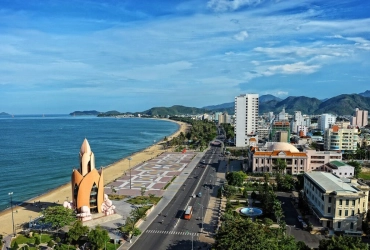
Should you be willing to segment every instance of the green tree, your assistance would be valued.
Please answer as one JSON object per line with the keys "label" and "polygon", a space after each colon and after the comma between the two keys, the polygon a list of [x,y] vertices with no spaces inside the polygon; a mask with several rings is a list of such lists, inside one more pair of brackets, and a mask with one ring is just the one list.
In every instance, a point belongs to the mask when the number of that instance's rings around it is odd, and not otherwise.
{"label": "green tree", "polygon": [[65,208],[62,206],[50,206],[43,211],[44,219],[45,223],[51,223],[53,227],[60,228],[64,226],[69,225],[73,222],[76,221],[76,217],[73,210],[71,209]]}
{"label": "green tree", "polygon": [[35,243],[33,243],[37,246],[41,244],[40,239],[40,237],[36,236],[35,239]]}
{"label": "green tree", "polygon": [[12,250],[16,250],[20,247],[19,246],[17,242],[16,240],[13,245]]}
{"label": "green tree", "polygon": [[100,225],[98,225],[88,233],[88,239],[91,243],[93,247],[93,249],[97,250],[98,249],[103,249],[107,241],[108,243],[110,239],[110,238],[108,234],[108,231],[104,229],[102,229]]}
{"label": "green tree", "polygon": [[146,187],[144,186],[142,186],[140,191],[141,193],[142,198],[143,197],[146,191]]}
{"label": "green tree", "polygon": [[215,249],[220,250],[228,249],[233,250],[244,250],[265,249],[278,250],[282,249],[297,250],[297,244],[293,237],[284,235],[281,231],[277,231],[276,229],[272,229],[265,225],[259,223],[253,222],[249,219],[238,217],[231,217],[230,219],[226,219],[216,235]]}
{"label": "green tree", "polygon": [[54,245],[54,241],[52,240],[50,240],[47,245],[48,247],[52,248]]}
{"label": "green tree", "polygon": [[350,165],[354,167],[354,177],[357,178],[358,178],[360,173],[361,173],[362,169],[361,168],[361,164],[359,162],[355,161],[354,162],[353,160],[346,163],[349,165]]}
{"label": "green tree", "polygon": [[361,238],[345,236],[340,236],[338,237],[333,237],[329,239],[324,239],[320,240],[319,245],[319,250],[368,250],[368,248],[367,244],[362,242]]}
{"label": "green tree", "polygon": [[223,192],[226,198],[229,198],[237,193],[237,189],[233,186],[229,185],[224,185],[224,190]]}
{"label": "green tree", "polygon": [[243,171],[240,171],[236,172],[229,172],[226,177],[227,180],[229,185],[236,186],[242,186],[244,181],[247,176]]}
{"label": "green tree", "polygon": [[287,166],[286,161],[279,158],[278,158],[275,164],[276,169],[278,173],[284,173],[285,170]]}
{"label": "green tree", "polygon": [[80,237],[85,235],[88,234],[89,230],[90,229],[86,226],[83,226],[82,222],[80,221],[75,221],[73,225],[69,230],[68,233],[68,237],[70,240],[70,242],[77,241]]}

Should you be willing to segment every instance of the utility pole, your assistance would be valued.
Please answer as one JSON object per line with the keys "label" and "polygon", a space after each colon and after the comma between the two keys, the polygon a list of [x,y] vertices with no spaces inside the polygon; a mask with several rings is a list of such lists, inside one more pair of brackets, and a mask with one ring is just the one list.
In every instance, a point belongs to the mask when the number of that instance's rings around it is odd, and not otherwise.
{"label": "utility pole", "polygon": [[13,230],[13,234],[14,238],[16,236],[15,231],[14,221],[13,208],[12,198],[13,192],[9,192],[8,194],[10,197],[10,203],[12,214],[12,220]]}

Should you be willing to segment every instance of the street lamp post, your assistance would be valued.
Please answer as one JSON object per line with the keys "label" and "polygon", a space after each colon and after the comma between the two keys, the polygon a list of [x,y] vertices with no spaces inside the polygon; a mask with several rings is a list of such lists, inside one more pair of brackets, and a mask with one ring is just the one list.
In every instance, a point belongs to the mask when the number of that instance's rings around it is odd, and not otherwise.
{"label": "street lamp post", "polygon": [[32,216],[29,216],[30,220],[29,224],[29,228],[33,227],[32,226],[31,222],[32,218]]}
{"label": "street lamp post", "polygon": [[15,231],[14,221],[13,208],[12,198],[13,192],[9,192],[8,194],[10,197],[10,203],[12,214],[12,218],[13,232],[14,237],[16,236]]}
{"label": "street lamp post", "polygon": [[130,157],[128,158],[129,162],[129,166],[130,176],[130,190],[131,188],[131,171],[130,162],[132,158]]}

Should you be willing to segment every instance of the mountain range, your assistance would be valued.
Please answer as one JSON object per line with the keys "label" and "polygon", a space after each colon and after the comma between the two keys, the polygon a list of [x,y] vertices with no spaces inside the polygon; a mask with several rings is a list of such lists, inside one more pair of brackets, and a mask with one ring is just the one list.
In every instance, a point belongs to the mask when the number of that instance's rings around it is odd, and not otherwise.
{"label": "mountain range", "polygon": [[[365,92],[357,94],[344,94],[321,100],[315,98],[303,96],[290,96],[284,99],[281,99],[272,95],[263,95],[259,97],[259,113],[262,114],[268,112],[280,113],[284,107],[286,112],[291,114],[295,111],[300,111],[304,114],[313,115],[328,113],[339,115],[353,115],[356,108],[364,110],[370,110],[370,90],[365,91]],[[207,106],[200,108],[177,105],[170,107],[154,107],[145,111],[132,113],[128,112],[122,113],[118,111],[99,112],[95,110],[89,111],[75,111],[69,115],[90,115],[107,116],[128,115],[126,114],[135,115],[140,114],[144,116],[163,116],[191,115],[214,112],[227,112],[231,115],[234,114],[234,102],[230,102],[217,105]]]}
{"label": "mountain range", "polygon": [[[338,115],[352,115],[356,108],[367,110],[370,110],[370,90],[368,90],[359,94],[344,94],[322,100],[303,96],[292,96],[288,97],[283,100],[272,95],[262,95],[259,99],[259,114],[269,112],[280,113],[284,107],[287,113],[294,113],[294,111],[300,111],[304,114],[310,114],[308,115],[330,113]],[[234,102],[231,102],[218,105],[202,107],[215,112],[222,112],[226,111],[230,114],[234,114]]]}

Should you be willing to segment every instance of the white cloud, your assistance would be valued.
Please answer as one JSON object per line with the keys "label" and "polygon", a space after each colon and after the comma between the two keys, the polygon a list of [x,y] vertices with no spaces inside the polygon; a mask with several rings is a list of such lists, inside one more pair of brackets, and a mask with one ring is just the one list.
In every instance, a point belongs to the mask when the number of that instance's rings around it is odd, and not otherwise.
{"label": "white cloud", "polygon": [[289,93],[286,91],[278,91],[276,92],[272,95],[279,96],[287,96]]}
{"label": "white cloud", "polygon": [[238,40],[239,41],[243,41],[248,38],[249,35],[248,35],[247,31],[242,31],[238,33],[239,34],[234,35],[234,39]]}
{"label": "white cloud", "polygon": [[217,12],[234,11],[239,9],[240,8],[247,6],[257,5],[264,1],[261,0],[209,0],[207,4],[207,7]]}
{"label": "white cloud", "polygon": [[300,73],[309,74],[317,71],[320,67],[319,65],[307,65],[303,62],[296,62],[298,63],[279,65],[277,65],[269,67],[268,70],[263,74],[268,76],[276,74],[295,74]]}

